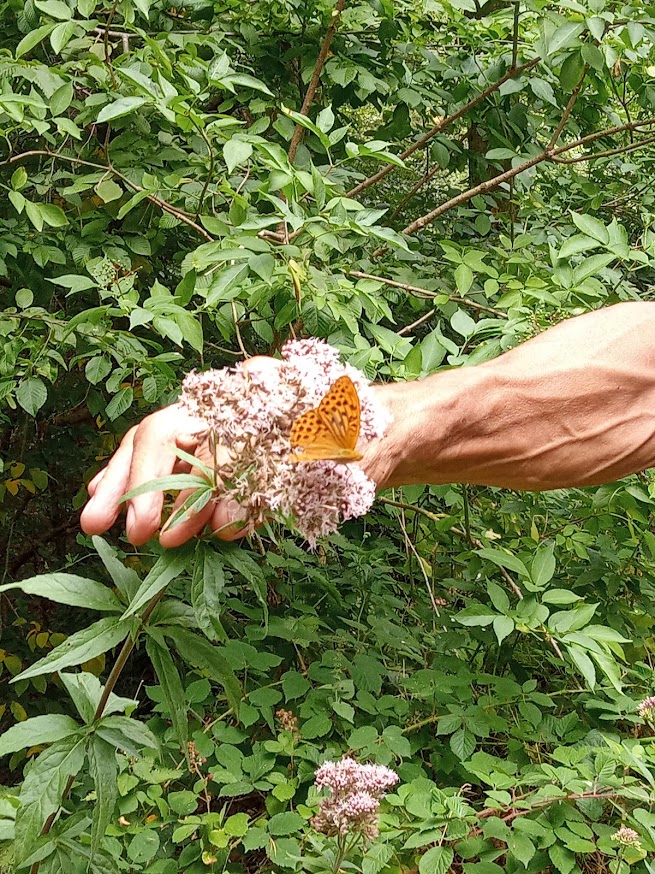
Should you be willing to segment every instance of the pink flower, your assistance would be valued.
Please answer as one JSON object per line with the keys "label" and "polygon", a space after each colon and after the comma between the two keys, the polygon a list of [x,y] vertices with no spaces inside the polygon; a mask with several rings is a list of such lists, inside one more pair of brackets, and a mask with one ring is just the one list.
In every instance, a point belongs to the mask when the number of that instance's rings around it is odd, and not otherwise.
{"label": "pink flower", "polygon": [[360,399],[360,440],[366,441],[382,436],[388,422],[388,414],[377,405],[367,380],[353,367],[340,363],[338,351],[319,339],[288,342],[282,349],[282,362],[277,369],[249,372],[239,363],[235,367],[190,374],[184,380],[181,404],[191,414],[204,420],[217,445],[227,451],[227,458],[217,471],[224,485],[223,493],[246,508],[248,520],[258,525],[273,513],[281,521],[292,522],[313,547],[318,537],[332,534],[341,522],[365,514],[373,503],[376,486],[356,464],[340,464],[330,461],[294,464],[289,461],[291,425],[299,415],[316,407],[335,381],[345,373],[353,380]]}
{"label": "pink flower", "polygon": [[642,719],[651,720],[655,717],[655,696],[650,696],[641,702],[638,707],[638,714]]}
{"label": "pink flower", "polygon": [[640,850],[639,834],[631,828],[622,825],[615,833],[611,835],[611,839],[623,846],[632,846]]}
{"label": "pink flower", "polygon": [[384,794],[398,782],[398,775],[392,770],[384,766],[369,764],[361,764],[350,758],[345,758],[338,762],[327,761],[316,771],[315,784],[317,789],[326,788],[330,789],[330,795],[321,800],[319,812],[312,819],[312,825],[318,831],[328,835],[343,835],[351,833],[360,833],[367,842],[378,835],[378,813],[380,801]]}

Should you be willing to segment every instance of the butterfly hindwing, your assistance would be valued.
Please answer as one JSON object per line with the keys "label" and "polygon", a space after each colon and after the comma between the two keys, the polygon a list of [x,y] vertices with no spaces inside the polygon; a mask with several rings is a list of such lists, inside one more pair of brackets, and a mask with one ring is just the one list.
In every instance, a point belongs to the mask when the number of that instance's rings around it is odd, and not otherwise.
{"label": "butterfly hindwing", "polygon": [[360,425],[360,404],[356,389],[349,377],[343,375],[330,388],[316,409],[307,412],[299,417],[293,424],[290,435],[291,446],[301,450],[289,457],[293,463],[320,460],[350,461],[359,460],[362,456],[355,449],[359,435]]}

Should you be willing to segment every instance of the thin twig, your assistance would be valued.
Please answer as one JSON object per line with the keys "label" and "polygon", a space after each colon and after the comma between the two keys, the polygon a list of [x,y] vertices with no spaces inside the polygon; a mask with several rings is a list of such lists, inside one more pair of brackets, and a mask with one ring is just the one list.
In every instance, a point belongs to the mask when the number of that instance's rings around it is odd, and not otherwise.
{"label": "thin twig", "polygon": [[551,159],[556,163],[561,164],[573,164],[608,157],[633,151],[655,142],[655,136],[651,136],[635,142],[630,143],[624,146],[572,158],[556,158]]}
{"label": "thin twig", "polygon": [[[338,0],[332,12],[332,18],[326,33],[300,110],[301,114],[307,116],[314,97],[327,56],[342,13],[345,5],[345,0]],[[289,162],[293,163],[305,129],[300,125],[296,125],[292,137],[288,153]]]}
{"label": "thin twig", "polygon": [[404,335],[411,332],[414,329],[430,319],[436,313],[436,309],[433,308],[425,314],[411,324],[404,327],[396,332],[399,335]]}
{"label": "thin twig", "polygon": [[[560,155],[599,139],[629,130],[635,130],[655,124],[655,117],[641,121],[620,125],[597,132],[578,139],[571,143],[554,149],[546,149],[516,167],[506,171],[450,199],[425,215],[418,218],[400,232],[406,235],[411,235],[421,230],[440,216],[448,211],[469,201],[476,196],[485,193],[514,178],[532,167],[545,161],[552,161]],[[385,251],[386,247],[382,247],[375,252],[376,257]]]}
{"label": "thin twig", "polygon": [[[0,163],[0,168],[13,164],[31,157],[47,157],[58,160],[66,161],[74,164],[88,167],[113,174],[136,192],[142,192],[146,190],[135,183],[110,164],[102,164],[85,160],[74,156],[70,156],[48,150],[37,149],[24,152],[6,159]],[[152,194],[147,194],[146,199],[166,212],[171,214],[192,228],[207,241],[212,242],[214,238],[190,217],[188,213],[175,207],[166,201]]]}
{"label": "thin twig", "polygon": [[465,298],[443,292],[436,292],[378,276],[358,271],[349,271],[348,275],[358,278],[380,282],[391,287],[398,288],[420,297],[434,298],[447,296],[448,300],[471,308],[482,312],[486,312],[506,319],[508,317],[506,313],[495,308],[480,304],[468,298]]}
{"label": "thin twig", "polygon": [[235,328],[236,335],[238,344],[244,359],[248,359],[250,357],[247,352],[244,346],[240,332],[237,312],[236,307],[234,300],[231,301],[231,306]]}
{"label": "thin twig", "polygon": [[[438,123],[415,142],[399,156],[403,161],[421,148],[424,144],[464,115],[496,91],[507,81],[530,69],[540,62],[542,58],[538,57],[518,67],[510,69],[507,73],[454,113],[441,119]],[[372,176],[359,183],[344,195],[351,199],[372,185],[378,182],[396,168],[396,164],[388,164]]]}
{"label": "thin twig", "polygon": [[547,146],[547,150],[553,149],[557,143],[576,102],[585,80],[588,69],[588,65],[584,65],[580,80],[573,90],[565,108],[561,118]]}

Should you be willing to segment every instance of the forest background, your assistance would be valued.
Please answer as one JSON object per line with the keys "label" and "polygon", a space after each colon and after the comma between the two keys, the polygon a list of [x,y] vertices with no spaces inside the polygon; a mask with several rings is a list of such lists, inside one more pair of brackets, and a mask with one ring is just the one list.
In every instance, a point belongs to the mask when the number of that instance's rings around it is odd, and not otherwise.
{"label": "forest background", "polygon": [[[88,479],[104,464],[131,423],[175,398],[182,375],[192,368],[222,367],[254,353],[275,354],[290,335],[324,337],[371,379],[404,380],[487,360],[564,318],[624,300],[650,299],[655,272],[655,6],[638,0],[369,0],[198,0],[172,5],[166,0],[5,0],[0,5],[0,337],[0,548],[2,576],[0,867],[40,872],[360,871],[375,874],[655,872],[655,751],[652,721],[655,574],[655,481],[649,472],[603,487],[530,494],[475,487],[411,487],[383,494],[368,517],[348,523],[315,551],[278,525],[239,546],[203,541],[175,551],[129,546],[118,523],[104,539],[81,535],[78,516]],[[311,827],[320,796],[312,784],[318,764],[345,754],[394,768],[401,780],[383,802],[379,838],[347,848]]]}

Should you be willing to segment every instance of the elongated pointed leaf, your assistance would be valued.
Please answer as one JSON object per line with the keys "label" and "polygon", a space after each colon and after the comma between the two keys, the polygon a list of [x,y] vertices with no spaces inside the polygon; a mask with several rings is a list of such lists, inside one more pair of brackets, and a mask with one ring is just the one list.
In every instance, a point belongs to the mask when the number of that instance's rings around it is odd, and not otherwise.
{"label": "elongated pointed leaf", "polygon": [[187,713],[184,703],[184,690],[178,670],[169,651],[158,643],[153,637],[148,636],[146,640],[146,649],[154,668],[162,690],[167,710],[170,715],[179,745],[184,754],[188,755],[187,745],[188,741],[188,720]]}
{"label": "elongated pointed leaf", "polygon": [[227,661],[207,639],[186,629],[179,627],[167,627],[162,630],[173,642],[180,656],[189,664],[207,671],[214,680],[223,686],[228,703],[237,712],[243,696],[243,691],[238,679]]}
{"label": "elongated pointed leaf", "polygon": [[152,599],[155,595],[160,592],[185,569],[189,561],[189,549],[181,548],[180,550],[167,552],[159,558],[150,572],[142,583],[133,600],[123,615],[124,619],[133,615]]}
{"label": "elongated pointed leaf", "polygon": [[0,592],[18,588],[27,594],[45,598],[65,605],[85,608],[109,612],[121,612],[122,606],[115,595],[108,587],[96,581],[73,574],[63,573],[53,573],[36,576],[21,581],[0,586]]}
{"label": "elongated pointed leaf", "polygon": [[56,671],[85,662],[111,649],[123,640],[131,630],[132,624],[118,617],[107,617],[70,636],[45,657],[17,676],[13,678],[12,682]]}
{"label": "elongated pointed leaf", "polygon": [[91,834],[91,850],[94,855],[99,849],[107,827],[113,816],[118,793],[116,780],[118,767],[115,748],[100,737],[94,736],[89,749],[89,759],[90,773],[94,783],[96,798],[96,802],[93,807],[93,818]]}
{"label": "elongated pointed leaf", "polygon": [[63,791],[69,776],[75,776],[80,770],[84,762],[86,738],[70,737],[58,741],[38,756],[26,774],[20,793],[21,805],[16,816],[16,830],[15,851],[19,861],[27,855],[38,836],[47,817],[59,807]]}
{"label": "elongated pointed leaf", "polygon": [[32,717],[9,728],[0,736],[0,757],[28,747],[55,742],[67,737],[77,731],[81,727],[75,720],[65,714],[51,714]]}
{"label": "elongated pointed leaf", "polygon": [[116,587],[126,599],[130,600],[136,592],[140,584],[140,580],[136,572],[132,568],[126,567],[118,557],[115,549],[110,546],[104,539],[95,535],[92,539],[95,548]]}

